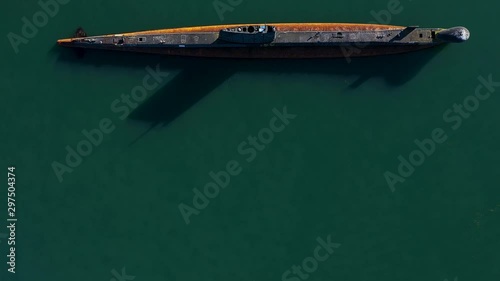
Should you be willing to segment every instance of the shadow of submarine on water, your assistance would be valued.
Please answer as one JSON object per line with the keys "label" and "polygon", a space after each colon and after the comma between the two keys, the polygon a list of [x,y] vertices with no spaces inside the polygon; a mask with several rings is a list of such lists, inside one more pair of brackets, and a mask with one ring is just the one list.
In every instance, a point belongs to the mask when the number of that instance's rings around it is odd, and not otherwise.
{"label": "shadow of submarine on water", "polygon": [[345,59],[309,60],[246,60],[194,59],[190,58],[188,64],[184,64],[180,73],[132,112],[129,117],[132,120],[141,121],[150,123],[167,125],[192,106],[236,73],[247,73],[294,74],[298,73],[317,74],[326,74],[344,76],[357,76],[358,78],[347,87],[354,90],[370,79],[377,78],[385,80],[388,84],[394,87],[402,86],[416,76],[426,63],[430,61],[442,48],[437,48],[406,54],[364,58],[354,58],[349,64]]}
{"label": "shadow of submarine on water", "polygon": [[59,53],[58,62],[90,64],[96,66],[113,66],[123,68],[145,68],[149,66],[153,67],[159,64],[162,71],[178,71],[178,73],[159,89],[152,93],[149,97],[130,113],[127,119],[148,124],[149,128],[131,144],[136,142],[151,130],[158,126],[166,126],[175,120],[182,114],[222,84],[236,73],[265,73],[294,74],[298,73],[321,74],[344,76],[357,76],[358,78],[347,87],[347,91],[355,89],[370,79],[383,79],[389,85],[396,87],[403,85],[409,81],[435,56],[444,49],[444,45],[433,48],[405,54],[360,58],[353,58],[349,64],[346,59],[312,59],[308,60],[300,59],[283,60],[275,59],[256,60],[246,59],[222,59],[206,58],[172,57],[158,55],[109,51],[103,50],[87,50],[82,58],[70,49],[57,48]]}

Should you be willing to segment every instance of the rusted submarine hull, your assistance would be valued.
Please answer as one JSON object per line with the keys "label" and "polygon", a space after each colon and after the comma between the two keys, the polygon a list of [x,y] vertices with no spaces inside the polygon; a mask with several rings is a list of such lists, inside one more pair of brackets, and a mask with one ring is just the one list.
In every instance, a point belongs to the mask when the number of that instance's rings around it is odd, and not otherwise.
{"label": "rusted submarine hull", "polygon": [[[58,45],[70,47],[99,49],[179,56],[226,58],[334,58],[371,56],[406,53],[437,46],[446,43],[464,42],[470,37],[467,29],[460,27],[451,29],[410,27],[370,24],[311,23],[307,24],[291,23],[284,24],[260,25],[256,24],[244,25],[223,25],[177,28],[107,35],[71,38],[58,40]],[[265,35],[266,41],[258,42]]]}

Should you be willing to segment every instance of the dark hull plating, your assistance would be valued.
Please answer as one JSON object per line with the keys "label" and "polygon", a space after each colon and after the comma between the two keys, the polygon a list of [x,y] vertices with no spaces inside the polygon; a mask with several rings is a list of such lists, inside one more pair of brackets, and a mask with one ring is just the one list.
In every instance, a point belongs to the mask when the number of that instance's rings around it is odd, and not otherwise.
{"label": "dark hull plating", "polygon": [[327,58],[360,57],[395,54],[405,53],[434,47],[429,45],[425,46],[413,45],[406,46],[369,46],[361,48],[333,46],[327,47],[268,47],[264,48],[260,47],[238,47],[216,48],[198,48],[194,47],[190,48],[149,48],[127,47],[114,50],[132,52],[158,54],[176,56],[202,57],[223,58],[262,58],[266,59],[273,58],[281,59],[286,58]]}
{"label": "dark hull plating", "polygon": [[[246,26],[234,25],[204,26],[159,30],[64,39],[58,40],[59,45],[70,47],[99,49],[171,55],[176,56],[210,57],[223,58],[331,58],[373,56],[404,53],[429,48],[445,43],[441,38],[451,37],[458,40],[468,39],[468,31],[464,28],[456,28],[452,30],[437,28],[424,28],[369,24],[274,24],[270,26],[261,26],[261,29],[271,33],[255,33],[252,27],[254,35],[230,33],[235,31],[247,31]],[[440,37],[440,33],[446,35]]]}

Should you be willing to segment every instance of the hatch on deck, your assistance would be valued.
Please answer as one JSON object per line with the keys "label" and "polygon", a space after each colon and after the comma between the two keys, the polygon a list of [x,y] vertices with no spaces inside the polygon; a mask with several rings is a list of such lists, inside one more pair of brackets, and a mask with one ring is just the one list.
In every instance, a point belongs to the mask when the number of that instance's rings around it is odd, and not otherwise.
{"label": "hatch on deck", "polygon": [[113,40],[113,44],[118,45],[123,45],[124,43],[124,38],[122,37],[114,37]]}

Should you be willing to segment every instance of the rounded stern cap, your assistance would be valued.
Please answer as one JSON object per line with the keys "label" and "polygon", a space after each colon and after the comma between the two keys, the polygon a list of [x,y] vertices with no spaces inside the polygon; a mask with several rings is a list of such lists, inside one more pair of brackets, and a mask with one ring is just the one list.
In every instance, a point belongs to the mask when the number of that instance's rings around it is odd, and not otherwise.
{"label": "rounded stern cap", "polygon": [[437,37],[442,40],[446,42],[455,43],[459,43],[467,41],[470,37],[470,32],[467,28],[463,27],[452,27],[454,28],[445,29],[437,33]]}

